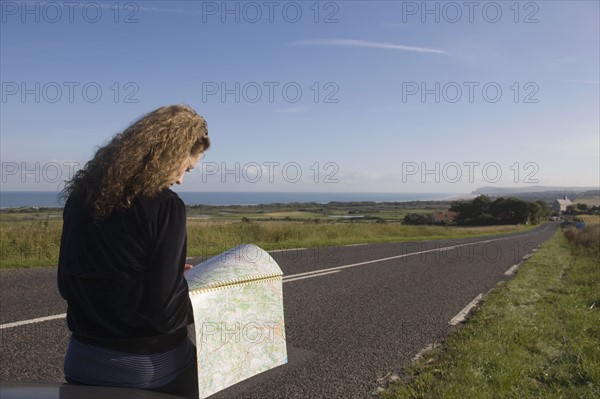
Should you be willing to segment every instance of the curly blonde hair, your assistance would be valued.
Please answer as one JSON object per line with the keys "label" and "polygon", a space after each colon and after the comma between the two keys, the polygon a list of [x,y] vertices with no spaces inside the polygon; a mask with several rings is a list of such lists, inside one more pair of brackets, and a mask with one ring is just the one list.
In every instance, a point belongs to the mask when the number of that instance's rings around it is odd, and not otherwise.
{"label": "curly blonde hair", "polygon": [[128,209],[136,197],[152,197],[169,185],[173,177],[179,173],[182,164],[186,157],[206,151],[210,145],[206,121],[190,107],[186,105],[173,105],[159,108],[143,116],[123,131],[115,135],[109,143],[97,150],[93,158],[67,182],[61,194],[63,198],[76,196],[92,209],[95,219],[107,218],[115,209]]}

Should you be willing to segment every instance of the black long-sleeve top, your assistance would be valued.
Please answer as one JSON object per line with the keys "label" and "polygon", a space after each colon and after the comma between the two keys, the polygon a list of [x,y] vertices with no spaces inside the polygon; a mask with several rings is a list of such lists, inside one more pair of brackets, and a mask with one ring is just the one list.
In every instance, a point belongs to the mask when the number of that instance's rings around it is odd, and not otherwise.
{"label": "black long-sleeve top", "polygon": [[68,199],[63,212],[63,227],[57,277],[59,291],[68,304],[67,317],[68,326],[78,340],[100,346],[132,353],[160,353],[174,348],[187,337],[187,324],[193,323],[193,314],[186,281],[183,277],[186,249],[186,212],[184,202],[171,189],[165,189],[155,197],[136,199],[130,209],[113,212],[108,218],[94,221],[91,211],[75,198]]}

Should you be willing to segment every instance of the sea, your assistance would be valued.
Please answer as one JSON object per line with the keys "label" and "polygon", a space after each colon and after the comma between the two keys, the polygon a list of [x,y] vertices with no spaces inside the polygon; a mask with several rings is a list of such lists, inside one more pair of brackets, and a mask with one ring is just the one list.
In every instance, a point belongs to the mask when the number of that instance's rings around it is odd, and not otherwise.
{"label": "sea", "polygon": [[[363,201],[384,202],[427,201],[438,200],[449,200],[458,198],[460,194],[454,193],[383,193],[361,192],[238,192],[177,192],[187,205],[251,205],[281,203],[291,203],[298,202],[302,203],[313,202],[318,203],[341,202],[359,202]],[[65,204],[58,197],[59,192],[35,192],[13,191],[1,191],[0,196],[0,208],[34,207],[61,207]]]}

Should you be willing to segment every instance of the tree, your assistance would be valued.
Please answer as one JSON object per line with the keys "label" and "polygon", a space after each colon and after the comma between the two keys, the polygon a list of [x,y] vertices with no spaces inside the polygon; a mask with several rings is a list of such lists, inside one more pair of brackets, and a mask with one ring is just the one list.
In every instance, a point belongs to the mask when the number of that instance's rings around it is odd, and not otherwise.
{"label": "tree", "polygon": [[545,201],[528,202],[514,197],[508,198],[499,197],[492,202],[489,197],[482,195],[471,201],[460,201],[452,203],[449,211],[459,212],[459,216],[456,219],[457,224],[464,225],[516,224],[523,223],[538,223],[542,220],[546,219],[551,213],[551,209]]}
{"label": "tree", "polygon": [[458,212],[459,216],[455,220],[457,224],[466,225],[477,225],[492,224],[494,223],[494,219],[490,212],[491,202],[490,198],[482,194],[471,201],[457,201],[452,203],[449,211]]}
{"label": "tree", "polygon": [[577,215],[580,213],[574,205],[567,205],[565,213],[566,213],[570,215]]}
{"label": "tree", "polygon": [[512,215],[506,198],[500,198],[496,199],[490,206],[490,211],[493,216],[498,223],[502,224],[507,223],[506,221],[511,219]]}
{"label": "tree", "polygon": [[528,202],[512,197],[507,199],[503,198],[498,198],[491,206],[491,211],[497,223],[502,224],[510,224],[527,223],[531,217],[530,212],[534,211],[538,214],[541,210],[537,204],[532,208]]}
{"label": "tree", "polygon": [[403,224],[412,225],[426,225],[431,223],[431,218],[429,215],[417,214],[412,213],[406,215],[403,220]]}
{"label": "tree", "polygon": [[533,224],[538,224],[543,217],[543,212],[541,206],[536,202],[530,202],[528,203],[529,209],[529,214],[528,221]]}
{"label": "tree", "polygon": [[534,201],[540,206],[541,210],[541,219],[539,220],[547,220],[552,214],[552,209],[549,204],[545,201],[541,200]]}
{"label": "tree", "polygon": [[511,208],[513,209],[513,215],[512,224],[517,224],[521,223],[524,224],[529,222],[530,216],[530,203],[516,198],[509,198]]}

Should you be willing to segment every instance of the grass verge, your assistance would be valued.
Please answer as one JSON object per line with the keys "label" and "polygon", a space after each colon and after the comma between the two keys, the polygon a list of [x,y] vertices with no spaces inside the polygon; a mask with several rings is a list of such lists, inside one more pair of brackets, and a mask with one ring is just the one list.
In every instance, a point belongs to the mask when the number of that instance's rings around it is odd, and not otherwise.
{"label": "grass verge", "polygon": [[253,243],[267,250],[294,248],[309,248],[364,243],[450,239],[502,234],[529,230],[538,226],[527,226],[523,225],[470,227],[416,226],[408,226],[397,223],[349,222],[328,223],[294,222],[273,221],[267,222],[235,223],[231,224],[206,222],[188,223],[188,256],[208,256],[217,254],[243,243]]}
{"label": "grass verge", "polygon": [[[474,227],[406,226],[396,223],[354,222],[330,222],[324,223],[288,221],[241,222],[188,220],[188,256],[212,256],[243,243],[253,243],[267,250],[306,247],[319,247],[363,243],[424,240],[429,239],[452,239],[526,231],[537,226],[516,225]],[[56,265],[59,251],[62,221],[49,218],[42,220],[0,220],[0,269]]]}
{"label": "grass verge", "polygon": [[485,302],[463,326],[451,334],[443,345],[427,353],[406,370],[404,378],[391,384],[380,396],[386,399],[417,398],[474,398],[600,398],[600,225],[581,232],[570,231],[572,238],[559,231],[531,258],[519,270],[515,278],[494,290],[485,298]]}

